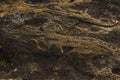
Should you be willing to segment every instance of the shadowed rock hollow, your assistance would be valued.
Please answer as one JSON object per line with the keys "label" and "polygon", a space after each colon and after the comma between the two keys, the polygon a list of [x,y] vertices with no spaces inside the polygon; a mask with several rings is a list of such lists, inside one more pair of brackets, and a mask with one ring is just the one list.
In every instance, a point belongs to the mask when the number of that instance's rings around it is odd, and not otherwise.
{"label": "shadowed rock hollow", "polygon": [[[92,0],[94,1],[88,0],[17,0],[19,1],[9,0],[10,1],[5,0],[3,1],[1,0],[0,9],[0,79],[4,79],[9,78],[7,79],[26,80],[83,80],[120,80],[120,48],[119,44],[120,36],[120,26],[119,22],[120,18],[120,14],[119,5],[115,4],[117,0],[115,0],[115,3],[111,1],[107,6],[101,6],[100,0]],[[119,4],[119,0],[117,3]]]}

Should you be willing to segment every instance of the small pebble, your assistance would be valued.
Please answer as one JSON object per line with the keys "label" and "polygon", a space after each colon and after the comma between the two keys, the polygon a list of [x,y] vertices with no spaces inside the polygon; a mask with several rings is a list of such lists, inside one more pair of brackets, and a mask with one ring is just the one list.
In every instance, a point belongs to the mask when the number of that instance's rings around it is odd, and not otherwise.
{"label": "small pebble", "polygon": [[12,71],[16,72],[18,69],[16,68]]}

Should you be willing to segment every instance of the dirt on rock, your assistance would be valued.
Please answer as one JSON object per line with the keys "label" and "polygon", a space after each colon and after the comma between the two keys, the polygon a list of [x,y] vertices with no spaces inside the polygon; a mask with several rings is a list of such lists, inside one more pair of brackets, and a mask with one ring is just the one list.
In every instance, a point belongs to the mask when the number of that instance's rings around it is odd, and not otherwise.
{"label": "dirt on rock", "polygon": [[[119,20],[120,22],[120,14],[119,5],[120,1],[116,0],[109,0],[109,3],[105,5],[103,4],[104,0],[1,0],[0,3],[0,80],[120,80],[120,25]],[[107,0],[105,0],[106,4]]]}

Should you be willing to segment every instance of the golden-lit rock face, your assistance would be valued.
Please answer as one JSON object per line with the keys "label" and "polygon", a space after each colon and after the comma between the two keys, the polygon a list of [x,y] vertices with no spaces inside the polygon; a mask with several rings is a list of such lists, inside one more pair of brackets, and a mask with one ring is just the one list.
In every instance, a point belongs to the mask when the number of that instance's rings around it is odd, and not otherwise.
{"label": "golden-lit rock face", "polygon": [[107,79],[114,80],[119,80],[120,74],[120,62],[119,64],[120,58],[120,23],[119,25],[120,18],[120,14],[119,5],[112,3],[108,5],[102,6],[99,0],[0,0],[0,58],[0,62],[4,62],[5,65],[0,66],[0,78],[13,78],[29,80],[109,80]]}

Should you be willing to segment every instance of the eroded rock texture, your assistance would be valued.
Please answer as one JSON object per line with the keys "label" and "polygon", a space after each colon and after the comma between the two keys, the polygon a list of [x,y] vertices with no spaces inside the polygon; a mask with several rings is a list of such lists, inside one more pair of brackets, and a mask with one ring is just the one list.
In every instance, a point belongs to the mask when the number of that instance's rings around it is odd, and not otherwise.
{"label": "eroded rock texture", "polygon": [[120,15],[119,6],[115,4],[108,4],[112,6],[103,7],[99,5],[99,1],[83,0],[18,0],[17,2],[13,0],[14,1],[1,1],[0,8],[0,59],[2,64],[0,67],[0,79],[7,78],[12,78],[18,80],[119,80],[120,78],[120,42],[119,44],[120,38],[120,23],[119,25]]}

